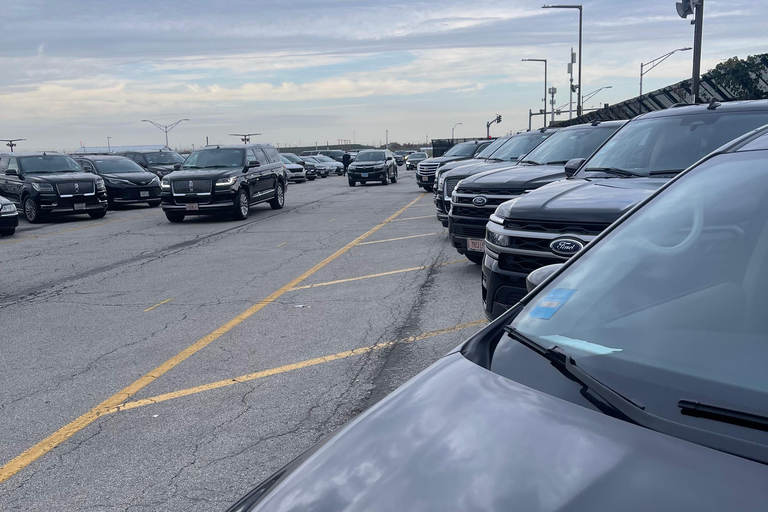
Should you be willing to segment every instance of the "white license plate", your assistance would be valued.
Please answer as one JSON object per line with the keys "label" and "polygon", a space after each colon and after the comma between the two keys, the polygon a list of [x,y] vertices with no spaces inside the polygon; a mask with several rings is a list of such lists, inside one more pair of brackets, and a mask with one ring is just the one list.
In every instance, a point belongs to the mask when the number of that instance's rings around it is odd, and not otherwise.
{"label": "white license plate", "polygon": [[199,205],[195,203],[187,203],[186,206],[186,210],[189,211],[195,211],[199,210]]}
{"label": "white license plate", "polygon": [[361,177],[368,177],[368,173],[361,173]]}
{"label": "white license plate", "polygon": [[467,247],[469,251],[480,252],[484,252],[484,239],[471,239],[471,238],[467,240]]}
{"label": "white license plate", "polygon": [[425,176],[423,176],[422,179],[422,181],[427,182],[425,181],[429,181],[429,177]]}
{"label": "white license plate", "polygon": [[140,191],[140,197],[149,197],[149,191]]}
{"label": "white license plate", "polygon": [[86,210],[86,204],[84,203],[75,203],[74,206],[74,210]]}

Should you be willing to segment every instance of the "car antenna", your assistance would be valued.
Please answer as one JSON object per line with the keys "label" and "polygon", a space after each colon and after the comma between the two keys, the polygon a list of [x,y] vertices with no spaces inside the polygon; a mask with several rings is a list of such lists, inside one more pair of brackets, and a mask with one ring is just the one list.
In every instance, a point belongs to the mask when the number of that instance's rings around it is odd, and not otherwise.
{"label": "car antenna", "polygon": [[722,104],[719,102],[717,102],[715,98],[712,98],[708,106],[707,105],[707,110],[716,110]]}

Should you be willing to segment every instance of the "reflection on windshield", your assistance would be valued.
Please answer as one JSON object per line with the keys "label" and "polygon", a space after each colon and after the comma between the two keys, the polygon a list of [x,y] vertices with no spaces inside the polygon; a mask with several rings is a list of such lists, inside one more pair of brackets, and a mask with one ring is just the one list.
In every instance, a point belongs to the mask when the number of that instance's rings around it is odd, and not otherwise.
{"label": "reflection on windshield", "polygon": [[184,163],[184,158],[180,154],[173,152],[157,152],[155,153],[145,153],[145,155],[149,164],[162,165],[171,165],[177,163]]}
{"label": "reflection on windshield", "polygon": [[484,159],[489,157],[499,148],[508,142],[511,139],[508,137],[504,137],[496,140],[487,146],[481,151],[475,155],[475,158]]}
{"label": "reflection on windshield", "polygon": [[516,161],[522,156],[528,153],[552,135],[552,133],[535,133],[519,135],[510,139],[508,143],[503,146],[494,153],[490,158],[506,161]]}
{"label": "reflection on windshield", "polygon": [[384,152],[365,152],[363,153],[359,153],[356,162],[380,161],[384,161],[385,157]]}
{"label": "reflection on windshield", "polygon": [[244,164],[244,149],[208,149],[199,151],[192,153],[182,167],[182,169],[208,168],[221,167],[242,167]]}
{"label": "reflection on windshield", "polygon": [[449,157],[454,156],[472,156],[477,148],[477,144],[457,144],[449,149],[443,156]]}
{"label": "reflection on windshield", "polygon": [[66,172],[83,172],[81,168],[71,157],[64,155],[38,155],[36,156],[19,157],[19,162],[24,173],[41,173]]}
{"label": "reflection on windshield", "polygon": [[111,174],[109,173],[142,173],[146,171],[132,160],[125,158],[116,159],[93,160],[99,173]]}
{"label": "reflection on windshield", "polygon": [[618,126],[613,127],[607,126],[605,127],[593,127],[581,129],[564,130],[556,133],[525,156],[525,160],[534,163],[544,165],[563,165],[569,160],[575,158],[587,158],[611,135],[617,130]]}
{"label": "reflection on windshield", "polygon": [[[738,397],[738,406],[764,414],[768,411],[768,372],[764,371],[768,353],[768,216],[768,174],[764,155],[747,152],[716,157],[688,174],[619,227],[533,298],[512,323],[513,329],[547,347],[557,346],[572,355],[581,366],[595,368],[607,385],[615,386],[618,374],[630,382],[645,382],[645,392],[635,389],[632,396],[652,409],[660,399],[677,415],[676,401],[706,392],[716,395],[703,397],[726,406]],[[648,392],[653,385],[647,379],[664,379],[664,390],[676,389],[670,395]]]}

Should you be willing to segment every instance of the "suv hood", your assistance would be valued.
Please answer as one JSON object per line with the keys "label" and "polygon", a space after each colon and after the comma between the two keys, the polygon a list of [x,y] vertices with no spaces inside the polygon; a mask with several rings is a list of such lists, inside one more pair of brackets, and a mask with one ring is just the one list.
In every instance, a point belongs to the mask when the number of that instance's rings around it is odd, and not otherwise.
{"label": "suv hood", "polygon": [[458,188],[470,191],[474,189],[478,190],[501,189],[534,189],[558,180],[565,178],[564,166],[530,165],[522,165],[512,166],[508,163],[498,163],[499,168],[475,174],[462,180]]}
{"label": "suv hood", "polygon": [[148,167],[150,169],[159,170],[163,171],[168,172],[174,171],[174,165],[176,164],[149,164]]}
{"label": "suv hood", "polygon": [[129,172],[127,173],[102,173],[101,176],[106,179],[107,178],[111,178],[125,180],[129,181],[132,183],[143,185],[149,184],[153,179],[157,178],[156,174],[149,172]]}
{"label": "suv hood", "polygon": [[72,181],[94,181],[96,178],[95,174],[83,172],[64,172],[58,173],[50,173],[24,174],[25,181],[32,183],[54,183]]}
{"label": "suv hood", "polygon": [[670,180],[659,178],[613,178],[609,179],[570,179],[558,181],[524,195],[514,204],[510,215],[516,219],[545,221],[546,220],[563,220],[579,222],[612,223],[633,206],[647,197]]}
{"label": "suv hood", "polygon": [[289,473],[275,476],[271,491],[256,507],[236,510],[275,511],[331,510],[336,511],[515,511],[538,512],[685,510],[708,511],[735,510],[763,511],[768,497],[768,467],[757,463],[654,432],[553,397],[498,376],[455,353],[444,358],[346,426]]}

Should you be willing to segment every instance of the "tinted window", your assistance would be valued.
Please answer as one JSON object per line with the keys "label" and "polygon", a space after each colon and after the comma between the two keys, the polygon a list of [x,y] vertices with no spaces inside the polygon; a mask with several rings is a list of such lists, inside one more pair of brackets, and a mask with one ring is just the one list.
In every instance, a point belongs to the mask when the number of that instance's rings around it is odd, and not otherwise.
{"label": "tinted window", "polygon": [[587,158],[609,137],[617,130],[619,126],[603,127],[595,127],[565,130],[556,133],[525,156],[525,162],[546,165],[563,165],[572,158]]}
{"label": "tinted window", "polygon": [[505,138],[500,138],[494,141],[483,149],[475,155],[475,158],[480,158],[484,159],[489,157],[498,149],[508,142],[511,139],[508,137],[503,137]]}
{"label": "tinted window", "polygon": [[[745,113],[708,111],[707,113],[640,119],[628,123],[621,129],[590,159],[586,168],[616,168],[647,176],[651,171],[674,170],[683,170],[723,145],[753,129],[768,123],[768,113],[762,112],[743,112]],[[584,168],[577,174],[581,176],[588,175],[593,176],[595,172],[588,172]]]}
{"label": "tinted window", "polygon": [[200,168],[233,167],[244,167],[244,159],[245,149],[236,149],[228,148],[226,149],[208,149],[193,152],[187,159],[181,168],[186,170]]}
{"label": "tinted window", "polygon": [[275,148],[267,147],[268,148],[264,148],[264,150],[271,162],[276,163],[280,162],[282,161],[280,156],[278,152]]}
{"label": "tinted window", "polygon": [[454,156],[472,156],[477,148],[477,145],[472,143],[473,144],[458,144],[450,148],[443,156],[449,157]]}
{"label": "tinted window", "polygon": [[253,150],[257,160],[260,164],[264,165],[269,163],[269,161],[266,155],[262,149],[258,148],[254,148]]}
{"label": "tinted window", "polygon": [[171,165],[177,163],[184,163],[184,158],[180,154],[173,152],[155,152],[153,153],[146,153],[144,154],[149,164],[158,165]]}
{"label": "tinted window", "polygon": [[92,159],[99,173],[131,173],[146,172],[143,168],[131,160],[126,158],[113,158],[109,159]]}
{"label": "tinted window", "polygon": [[283,157],[294,163],[300,163],[301,159],[294,154],[290,153],[289,153],[282,154]]}
{"label": "tinted window", "polygon": [[36,156],[26,156],[18,158],[19,162],[24,173],[42,173],[65,172],[82,172],[81,168],[72,158],[66,155],[38,155]]}
{"label": "tinted window", "polygon": [[370,151],[366,152],[362,152],[358,154],[356,161],[358,162],[377,161],[381,161],[385,160],[385,153],[382,151]]}
{"label": "tinted window", "polygon": [[527,154],[541,143],[552,135],[552,133],[529,132],[529,133],[518,135],[512,138],[492,155],[491,158],[506,161],[516,161],[521,157]]}

